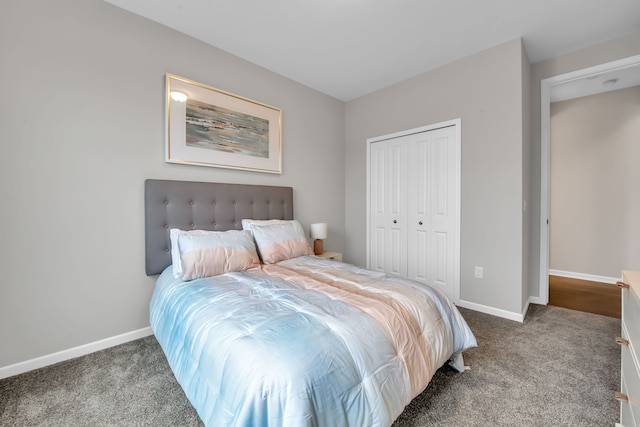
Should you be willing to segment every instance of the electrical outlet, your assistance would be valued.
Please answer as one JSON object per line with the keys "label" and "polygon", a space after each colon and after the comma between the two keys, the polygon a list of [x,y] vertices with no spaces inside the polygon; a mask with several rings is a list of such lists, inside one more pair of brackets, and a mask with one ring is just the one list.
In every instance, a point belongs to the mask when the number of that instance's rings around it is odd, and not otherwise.
{"label": "electrical outlet", "polygon": [[484,278],[483,277],[483,267],[477,266],[475,268],[475,273],[474,271],[475,278],[480,279]]}

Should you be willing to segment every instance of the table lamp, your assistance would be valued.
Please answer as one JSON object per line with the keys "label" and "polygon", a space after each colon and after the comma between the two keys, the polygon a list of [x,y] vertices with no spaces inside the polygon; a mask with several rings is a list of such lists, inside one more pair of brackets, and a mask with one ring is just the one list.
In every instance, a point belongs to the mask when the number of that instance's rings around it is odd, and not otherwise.
{"label": "table lamp", "polygon": [[323,239],[327,239],[328,229],[327,223],[315,223],[310,225],[310,236],[314,241],[314,255],[320,255],[324,252],[323,245]]}

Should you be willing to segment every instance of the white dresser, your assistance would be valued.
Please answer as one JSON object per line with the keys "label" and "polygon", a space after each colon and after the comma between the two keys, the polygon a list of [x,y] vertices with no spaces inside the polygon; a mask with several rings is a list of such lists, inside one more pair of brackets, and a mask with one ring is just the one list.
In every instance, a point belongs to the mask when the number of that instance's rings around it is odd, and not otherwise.
{"label": "white dresser", "polygon": [[640,426],[640,297],[640,272],[628,271],[623,271],[623,280],[618,284],[622,289],[622,336],[615,339],[622,346],[621,379],[621,391],[616,393],[616,398],[621,402],[620,425],[627,427],[633,427]]}

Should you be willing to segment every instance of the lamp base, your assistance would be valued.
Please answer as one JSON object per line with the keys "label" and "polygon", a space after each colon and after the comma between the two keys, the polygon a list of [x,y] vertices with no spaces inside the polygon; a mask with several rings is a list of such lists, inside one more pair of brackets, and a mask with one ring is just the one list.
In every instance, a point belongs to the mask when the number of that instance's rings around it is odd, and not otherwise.
{"label": "lamp base", "polygon": [[316,239],[314,242],[314,254],[316,255],[320,255],[324,252],[323,245],[323,240],[319,239]]}

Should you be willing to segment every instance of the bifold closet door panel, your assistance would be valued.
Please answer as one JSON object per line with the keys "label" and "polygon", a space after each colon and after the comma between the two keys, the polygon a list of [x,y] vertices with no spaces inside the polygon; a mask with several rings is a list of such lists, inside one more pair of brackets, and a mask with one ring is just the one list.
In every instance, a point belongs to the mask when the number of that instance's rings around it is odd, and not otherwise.
{"label": "bifold closet door panel", "polygon": [[448,293],[448,288],[454,285],[455,275],[455,201],[456,158],[454,140],[455,136],[455,127],[447,127],[411,136],[409,155],[408,218],[409,227],[408,238],[408,277],[443,288]]}
{"label": "bifold closet door panel", "polygon": [[407,147],[398,141],[382,141],[372,144],[370,151],[371,158],[370,199],[370,269],[406,276],[407,272],[406,262],[407,256],[406,197],[407,191]]}

